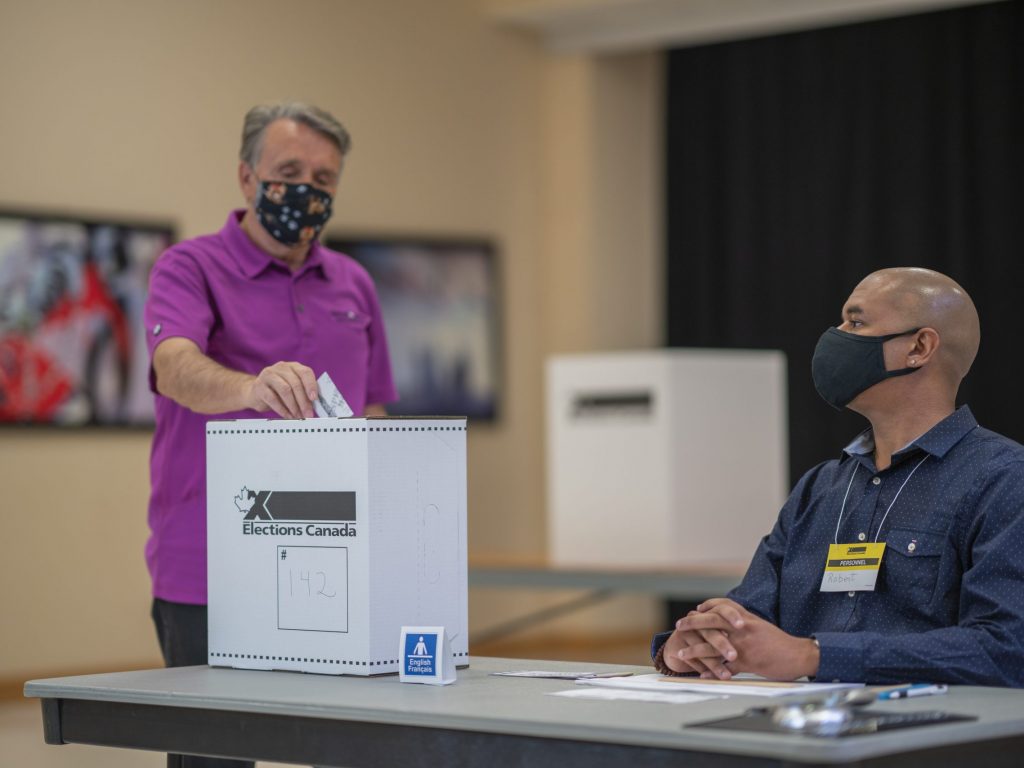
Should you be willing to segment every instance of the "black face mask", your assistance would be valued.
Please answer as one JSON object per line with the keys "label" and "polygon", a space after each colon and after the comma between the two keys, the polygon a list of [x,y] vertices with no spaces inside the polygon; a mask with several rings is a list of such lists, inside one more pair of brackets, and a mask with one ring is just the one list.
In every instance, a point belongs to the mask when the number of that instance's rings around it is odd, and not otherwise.
{"label": "black face mask", "polygon": [[317,237],[332,213],[332,199],[331,195],[309,184],[261,181],[254,206],[259,221],[269,234],[280,243],[290,246],[308,244]]}
{"label": "black face mask", "polygon": [[818,342],[812,360],[812,376],[816,390],[823,399],[837,409],[841,410],[860,394],[876,384],[889,378],[913,373],[921,368],[908,368],[886,371],[883,348],[885,341],[918,332],[919,328],[881,336],[864,336],[830,328],[823,333]]}

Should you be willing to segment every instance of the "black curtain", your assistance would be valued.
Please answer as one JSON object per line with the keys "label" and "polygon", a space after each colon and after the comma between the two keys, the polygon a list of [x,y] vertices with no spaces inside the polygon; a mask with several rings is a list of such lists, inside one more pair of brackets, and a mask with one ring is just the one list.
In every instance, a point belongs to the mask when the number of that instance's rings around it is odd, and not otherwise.
{"label": "black curtain", "polygon": [[1024,405],[1017,343],[1024,296],[1024,2],[1001,2],[962,9],[669,52],[667,87],[667,341],[670,346],[781,348],[789,359],[790,465],[794,480],[815,463],[834,456],[867,422],[849,411],[839,415],[816,396],[810,377],[810,358],[819,333],[838,322],[843,301],[863,275],[887,266],[925,266],[951,275],[973,295],[982,319],[981,352],[960,393],[984,425],[1020,440],[1024,438]]}

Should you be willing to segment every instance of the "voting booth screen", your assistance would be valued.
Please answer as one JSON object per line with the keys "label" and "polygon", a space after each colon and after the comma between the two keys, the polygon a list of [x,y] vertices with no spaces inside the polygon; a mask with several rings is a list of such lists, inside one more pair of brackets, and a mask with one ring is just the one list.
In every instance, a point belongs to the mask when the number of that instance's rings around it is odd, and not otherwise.
{"label": "voting booth screen", "polygon": [[148,387],[148,361],[142,318],[150,272],[157,257],[174,241],[172,228],[166,226],[0,212],[0,423],[139,426],[153,423],[153,399]]}

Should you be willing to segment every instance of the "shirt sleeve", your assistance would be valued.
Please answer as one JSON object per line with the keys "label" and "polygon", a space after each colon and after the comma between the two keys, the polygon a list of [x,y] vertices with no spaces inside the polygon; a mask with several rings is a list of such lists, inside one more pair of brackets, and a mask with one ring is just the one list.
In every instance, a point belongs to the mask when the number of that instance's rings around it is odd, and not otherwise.
{"label": "shirt sleeve", "polygon": [[728,593],[726,597],[742,605],[747,609],[775,625],[779,624],[779,602],[781,574],[791,528],[798,512],[805,505],[806,497],[810,494],[816,478],[825,465],[821,464],[807,472],[796,485],[784,505],[771,531],[762,539],[740,584]]}
{"label": "shirt sleeve", "polygon": [[653,661],[659,650],[667,641],[671,635],[671,631],[659,633],[652,638],[652,640],[650,651],[650,655]]}
{"label": "shirt sleeve", "polygon": [[918,633],[888,634],[877,632],[815,632],[822,653],[817,679],[879,683],[922,681],[942,683],[1024,687],[1024,557],[1024,465],[1014,460],[995,472],[984,472],[958,514],[955,532],[964,568],[959,595],[959,620],[957,625]]}
{"label": "shirt sleeve", "polygon": [[[743,605],[748,610],[777,625],[778,621],[778,603],[780,576],[787,542],[787,531],[799,505],[821,466],[805,474],[791,493],[770,533],[762,539],[740,584],[725,596]],[[671,635],[670,631],[654,635],[651,646],[651,659]]]}
{"label": "shirt sleeve", "polygon": [[160,343],[169,338],[182,337],[193,341],[205,355],[214,316],[205,280],[199,266],[190,254],[172,248],[158,259],[151,273],[144,315],[147,345],[150,357],[149,377],[151,390],[157,393],[152,360],[153,354]]}

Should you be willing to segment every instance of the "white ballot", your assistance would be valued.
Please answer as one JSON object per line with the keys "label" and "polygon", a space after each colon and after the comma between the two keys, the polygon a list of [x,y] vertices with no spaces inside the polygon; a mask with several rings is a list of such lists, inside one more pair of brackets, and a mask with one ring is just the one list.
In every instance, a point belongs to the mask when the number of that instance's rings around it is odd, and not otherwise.
{"label": "white ballot", "polygon": [[451,634],[443,649],[458,664],[468,663],[468,600],[466,522],[466,420],[460,418],[378,418],[224,421],[207,423],[207,514],[210,665],[367,676],[401,671],[395,640],[403,624],[443,624]]}
{"label": "white ballot", "polygon": [[442,626],[402,626],[400,634],[399,653],[401,661],[400,674],[400,682],[447,685],[456,682],[456,672],[454,659],[449,650],[450,640]]}
{"label": "white ballot", "polygon": [[719,697],[686,692],[671,692],[623,689],[597,688],[589,689],[575,689],[563,691],[552,692],[548,695],[587,700],[624,701],[636,701],[675,704],[693,704],[712,700]]}
{"label": "white ballot", "polygon": [[584,678],[576,681],[576,685],[631,690],[656,691],[666,692],[677,691],[696,692],[709,695],[740,695],[774,697],[801,694],[814,694],[829,691],[864,687],[861,683],[774,682],[751,675],[739,675],[732,680],[704,679],[689,677],[667,677],[660,674],[648,674],[630,677],[614,678]]}
{"label": "white ballot", "polygon": [[353,411],[326,371],[317,379],[318,391],[318,397],[313,404],[316,415],[320,418],[345,418],[353,416]]}

